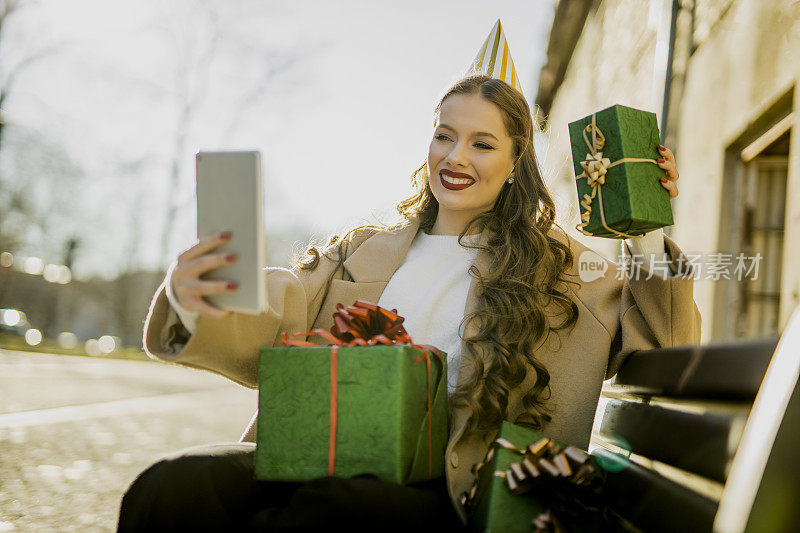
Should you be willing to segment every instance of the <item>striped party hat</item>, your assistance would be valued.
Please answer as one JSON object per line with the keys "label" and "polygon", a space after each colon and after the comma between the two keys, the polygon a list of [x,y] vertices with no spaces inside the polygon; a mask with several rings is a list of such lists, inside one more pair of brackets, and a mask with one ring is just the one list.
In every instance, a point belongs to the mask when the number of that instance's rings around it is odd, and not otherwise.
{"label": "striped party hat", "polygon": [[509,51],[509,47],[504,34],[500,20],[498,19],[482,46],[468,70],[467,75],[474,74],[483,74],[504,81],[522,93],[522,89]]}

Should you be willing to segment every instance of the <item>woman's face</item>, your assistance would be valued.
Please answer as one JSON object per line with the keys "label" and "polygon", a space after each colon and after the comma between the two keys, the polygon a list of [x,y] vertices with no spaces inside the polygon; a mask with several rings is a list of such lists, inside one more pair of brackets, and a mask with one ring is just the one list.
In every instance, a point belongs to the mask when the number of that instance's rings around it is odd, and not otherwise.
{"label": "woman's face", "polygon": [[446,99],[440,109],[427,159],[430,187],[439,204],[438,218],[445,217],[465,222],[483,212],[490,210],[513,169],[513,141],[506,131],[501,112],[497,106],[476,94],[469,95],[455,94]]}

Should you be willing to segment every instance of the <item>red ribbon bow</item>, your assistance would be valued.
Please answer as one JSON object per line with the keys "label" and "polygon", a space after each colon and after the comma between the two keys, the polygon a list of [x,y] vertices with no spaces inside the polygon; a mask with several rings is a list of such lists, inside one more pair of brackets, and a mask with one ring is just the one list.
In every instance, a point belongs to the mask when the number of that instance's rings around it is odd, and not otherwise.
{"label": "red ribbon bow", "polygon": [[[337,356],[339,347],[406,344],[422,351],[423,355],[413,361],[416,363],[425,360],[427,372],[427,426],[429,475],[432,475],[432,422],[430,380],[431,363],[428,348],[415,344],[402,325],[404,318],[399,316],[396,309],[390,311],[368,302],[357,300],[354,305],[346,308],[341,304],[337,304],[333,315],[334,323],[330,331],[319,328],[306,332],[291,334],[282,332],[282,344],[288,346],[316,347],[320,345],[304,340],[292,340],[293,337],[307,337],[312,334],[318,335],[331,342],[331,390],[330,413],[329,450],[328,468],[330,476],[334,475],[337,414]],[[433,349],[440,358],[442,354]]]}

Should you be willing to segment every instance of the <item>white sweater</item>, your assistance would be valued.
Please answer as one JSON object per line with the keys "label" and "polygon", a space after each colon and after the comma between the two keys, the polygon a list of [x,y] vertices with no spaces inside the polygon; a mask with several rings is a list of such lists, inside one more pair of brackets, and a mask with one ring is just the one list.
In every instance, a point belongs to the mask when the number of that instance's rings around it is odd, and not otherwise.
{"label": "white sweater", "polygon": [[[416,344],[430,344],[447,353],[448,375],[448,393],[452,394],[457,384],[459,363],[461,354],[461,322],[463,318],[471,279],[469,269],[476,257],[477,249],[461,247],[456,236],[430,235],[420,231],[415,238],[403,263],[390,279],[377,304],[385,309],[397,309],[398,313],[405,318],[404,326]],[[632,253],[644,255],[655,254],[658,260],[666,256],[662,229],[657,229],[637,238],[627,240]],[[172,272],[175,266],[174,262],[167,274],[166,293],[171,305],[189,332],[195,331],[199,316],[179,305],[172,289]],[[465,242],[477,242],[479,235],[465,237]]]}
{"label": "white sweater", "polygon": [[[463,318],[471,279],[468,268],[474,263],[478,249],[462,247],[458,242],[458,236],[429,235],[420,231],[415,238],[403,263],[390,279],[377,304],[386,309],[397,309],[398,313],[405,318],[404,327],[415,343],[432,345],[447,353],[448,377],[448,391],[451,395],[456,388],[461,350],[461,322]],[[477,243],[479,235],[465,237],[465,242]]]}

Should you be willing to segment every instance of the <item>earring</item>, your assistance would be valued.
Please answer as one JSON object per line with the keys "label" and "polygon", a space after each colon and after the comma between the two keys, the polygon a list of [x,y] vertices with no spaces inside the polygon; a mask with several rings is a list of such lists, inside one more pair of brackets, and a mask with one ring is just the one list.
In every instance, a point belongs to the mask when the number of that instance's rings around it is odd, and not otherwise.
{"label": "earring", "polygon": [[509,177],[511,178],[508,178],[507,183],[512,184],[514,182],[514,178],[513,177]]}

